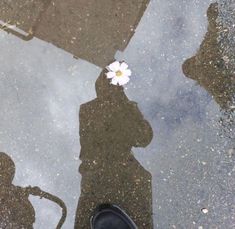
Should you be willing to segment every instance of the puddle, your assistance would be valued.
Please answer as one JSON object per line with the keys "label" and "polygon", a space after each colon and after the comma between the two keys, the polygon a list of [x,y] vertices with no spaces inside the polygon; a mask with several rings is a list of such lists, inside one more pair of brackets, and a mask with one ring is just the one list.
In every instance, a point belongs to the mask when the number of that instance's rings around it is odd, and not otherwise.
{"label": "puddle", "polygon": [[[114,203],[125,209],[139,228],[234,228],[234,150],[234,93],[235,89],[234,68],[234,1],[220,1],[218,5],[209,0],[201,2],[192,0],[175,2],[159,0],[144,1],[111,4],[82,1],[83,8],[77,8],[74,0],[63,3],[52,1],[46,5],[39,1],[31,1],[31,5],[2,1],[0,5],[1,18],[0,43],[0,93],[1,97],[0,128],[0,151],[7,153],[15,163],[10,168],[15,168],[16,172],[13,184],[20,187],[37,186],[42,190],[53,195],[52,200],[40,199],[31,195],[28,203],[27,191],[19,191],[26,199],[31,218],[24,220],[30,223],[35,214],[34,228],[55,228],[62,215],[61,208],[58,204],[64,202],[67,208],[67,216],[63,228],[89,228],[89,218],[96,206],[102,203]],[[110,85],[102,69],[115,59],[124,60],[132,71],[131,81],[123,87]],[[1,196],[13,193],[2,186]],[[39,190],[29,189],[37,196]],[[4,209],[0,208],[2,221]],[[19,194],[13,194],[12,201]],[[25,219],[22,215],[17,218]]]}

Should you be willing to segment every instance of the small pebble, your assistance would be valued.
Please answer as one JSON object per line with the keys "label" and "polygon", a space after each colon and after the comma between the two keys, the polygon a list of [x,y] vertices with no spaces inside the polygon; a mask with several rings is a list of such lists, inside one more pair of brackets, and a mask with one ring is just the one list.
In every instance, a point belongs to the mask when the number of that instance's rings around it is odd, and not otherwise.
{"label": "small pebble", "polygon": [[207,214],[208,213],[208,209],[204,208],[202,208],[201,211],[205,214]]}

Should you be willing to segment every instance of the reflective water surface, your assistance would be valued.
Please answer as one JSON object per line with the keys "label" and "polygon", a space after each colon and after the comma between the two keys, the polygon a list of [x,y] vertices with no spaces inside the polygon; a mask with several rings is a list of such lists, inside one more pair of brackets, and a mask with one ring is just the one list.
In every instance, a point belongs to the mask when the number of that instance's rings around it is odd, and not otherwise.
{"label": "reflective water surface", "polygon": [[[62,228],[89,228],[89,218],[96,206],[102,203],[115,203],[124,209],[133,219],[139,228],[199,228],[235,228],[235,222],[235,164],[234,117],[235,103],[235,61],[234,57],[235,41],[235,4],[233,0],[222,1],[172,0],[104,1],[44,1],[40,0],[21,1],[0,1],[0,97],[0,153],[0,191],[0,228],[60,228],[63,223]],[[131,81],[123,87],[111,85],[106,77],[106,66],[115,59],[127,62],[132,72]]]}

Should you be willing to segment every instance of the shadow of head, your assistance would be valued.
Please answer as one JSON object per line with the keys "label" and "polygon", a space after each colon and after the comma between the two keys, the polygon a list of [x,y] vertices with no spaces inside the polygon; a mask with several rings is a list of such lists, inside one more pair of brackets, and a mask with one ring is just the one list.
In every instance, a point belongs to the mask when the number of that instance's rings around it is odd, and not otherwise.
{"label": "shadow of head", "polygon": [[0,152],[0,184],[3,185],[10,185],[12,182],[14,178],[15,174],[15,165],[13,161],[10,156],[9,157],[6,153]]}
{"label": "shadow of head", "polygon": [[220,44],[219,39],[220,34],[225,31],[217,19],[218,17],[218,4],[213,2],[210,6],[207,12],[208,20],[208,30],[204,38],[196,55],[188,59],[183,63],[182,68],[183,72],[185,76],[194,80],[201,86],[208,91],[208,93],[212,95],[214,100],[219,104],[222,109],[229,109],[230,104],[233,99],[234,93],[234,75],[230,73],[231,69],[227,67],[226,60],[223,53],[225,48]]}
{"label": "shadow of head", "polygon": [[188,59],[183,63],[182,68],[184,75],[194,80],[203,77],[207,77],[203,74],[214,73],[214,70],[218,71],[218,65],[220,61],[221,57],[221,54],[218,45],[218,25],[216,19],[217,21],[218,13],[218,3],[214,3],[209,6],[209,7],[207,11],[208,23],[208,30],[200,47],[196,55]]}
{"label": "shadow of head", "polygon": [[108,72],[107,69],[104,69],[96,81],[95,85],[97,96],[98,99],[105,100],[113,101],[128,100],[124,92],[124,90],[122,86],[112,85],[109,79],[107,78],[106,73]]}

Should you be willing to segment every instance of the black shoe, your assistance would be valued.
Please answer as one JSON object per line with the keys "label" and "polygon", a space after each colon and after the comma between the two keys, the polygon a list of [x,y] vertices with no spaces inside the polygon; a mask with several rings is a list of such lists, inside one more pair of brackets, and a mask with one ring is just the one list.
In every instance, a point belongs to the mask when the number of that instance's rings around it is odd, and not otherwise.
{"label": "black shoe", "polygon": [[106,204],[102,205],[100,205],[96,210],[94,214],[91,218],[91,229],[137,229],[137,227],[130,217],[122,210],[118,207],[114,205]]}

